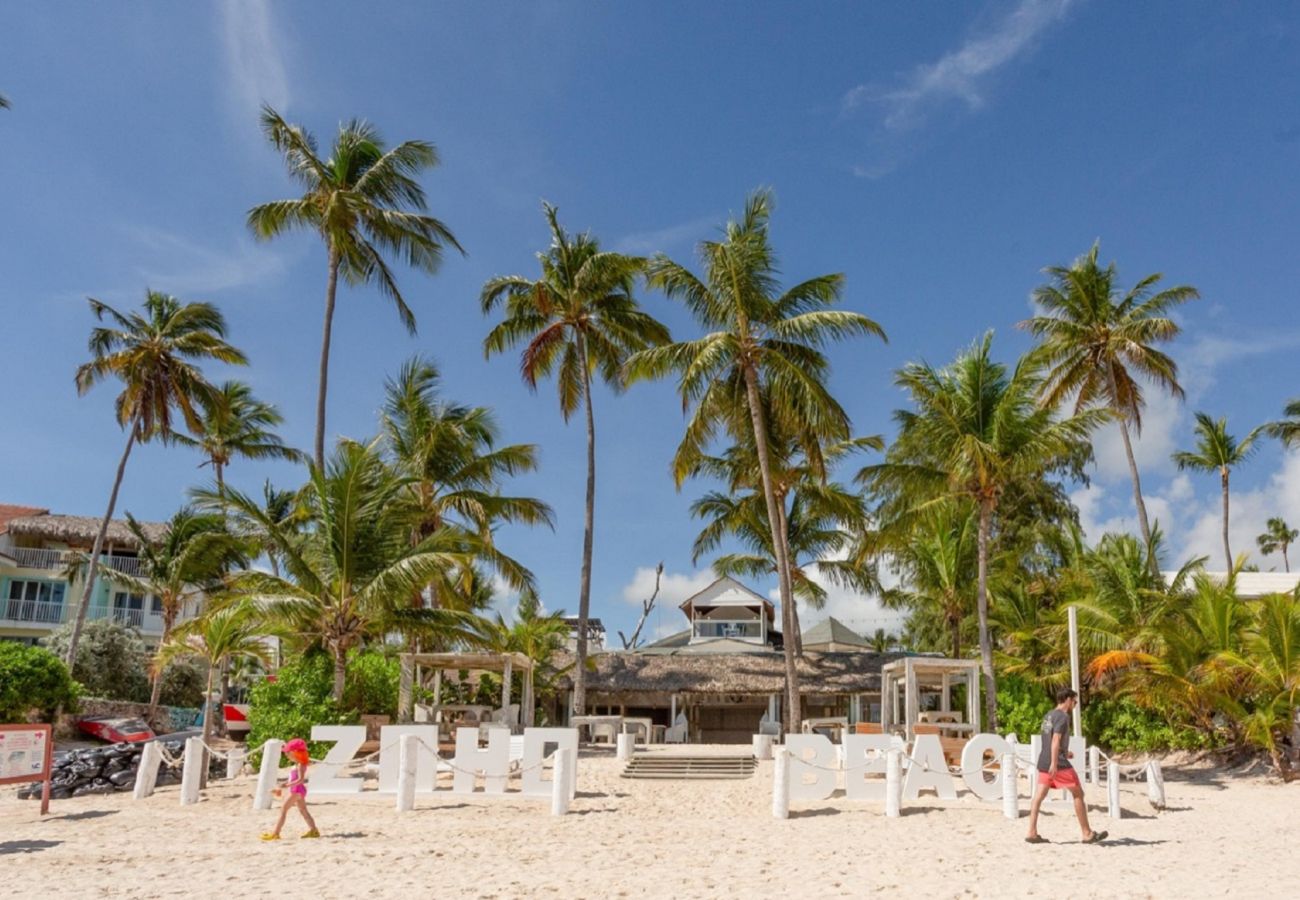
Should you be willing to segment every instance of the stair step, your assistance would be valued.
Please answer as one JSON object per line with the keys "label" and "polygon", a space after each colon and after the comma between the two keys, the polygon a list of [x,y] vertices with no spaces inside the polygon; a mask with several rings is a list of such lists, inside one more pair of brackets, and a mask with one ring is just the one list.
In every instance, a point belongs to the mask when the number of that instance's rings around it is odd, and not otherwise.
{"label": "stair step", "polygon": [[744,779],[753,776],[757,763],[752,756],[717,756],[697,757],[675,756],[635,756],[627,765],[620,777],[639,779]]}

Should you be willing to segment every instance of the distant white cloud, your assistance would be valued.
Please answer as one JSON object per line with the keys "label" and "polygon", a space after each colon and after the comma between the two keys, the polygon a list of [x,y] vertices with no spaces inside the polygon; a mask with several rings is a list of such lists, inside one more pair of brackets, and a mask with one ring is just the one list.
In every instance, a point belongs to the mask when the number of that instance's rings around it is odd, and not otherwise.
{"label": "distant white cloud", "polygon": [[632,233],[624,236],[615,242],[614,249],[618,253],[641,255],[646,255],[658,252],[665,252],[676,247],[702,239],[720,224],[721,217],[703,217],[656,230]]}
{"label": "distant white cloud", "polygon": [[[708,569],[687,574],[681,574],[665,571],[660,582],[660,589],[656,599],[656,608],[675,611],[682,602],[707,587],[719,577]],[[630,582],[621,591],[623,602],[639,607],[654,591],[656,569],[651,567],[638,567]]]}
{"label": "distant white cloud", "polygon": [[[1038,37],[1062,19],[1073,0],[1020,0],[1019,4],[992,27],[967,39],[965,43],[934,61],[918,65],[897,85],[862,84],[847,92],[842,101],[842,109],[847,112],[868,104],[883,108],[883,127],[890,132],[909,131],[923,124],[934,110],[953,99],[961,101],[970,109],[979,109],[985,102],[986,83],[992,75],[1030,49]],[[871,178],[873,167],[865,167],[860,173]]]}
{"label": "distant white cloud", "polygon": [[222,0],[220,7],[223,42],[231,92],[230,100],[235,114],[253,121],[263,102],[282,112],[290,101],[289,83],[282,55],[282,38],[275,29],[269,0]]}
{"label": "distant white cloud", "polygon": [[[867,638],[879,627],[894,635],[901,632],[906,616],[904,612],[883,608],[877,595],[866,594],[837,585],[821,572],[820,567],[814,565],[809,571],[809,577],[826,591],[825,603],[821,609],[813,609],[805,602],[796,600],[801,633],[806,632],[829,617],[833,617]],[[899,578],[888,565],[881,564],[881,582],[886,589],[899,585]],[[769,598],[779,606],[779,590],[774,588],[768,594]]]}
{"label": "distant white cloud", "polygon": [[[1294,528],[1300,523],[1300,452],[1291,451],[1283,455],[1281,466],[1269,478],[1268,482],[1255,490],[1240,492],[1234,491],[1230,493],[1229,540],[1234,558],[1245,553],[1262,569],[1283,568],[1279,554],[1264,558],[1258,551],[1255,538],[1263,531],[1268,518],[1281,516]],[[1178,562],[1197,556],[1208,556],[1207,568],[1220,571],[1226,566],[1222,542],[1222,509],[1217,476],[1212,481],[1215,488],[1198,504],[1193,501],[1187,505],[1187,520],[1191,523],[1179,544]]]}
{"label": "distant white cloud", "polygon": [[278,279],[285,270],[285,263],[280,253],[243,236],[237,237],[230,249],[215,249],[162,229],[143,226],[127,226],[124,230],[136,248],[136,258],[141,259],[137,272],[143,284],[153,289],[200,299],[207,293]]}

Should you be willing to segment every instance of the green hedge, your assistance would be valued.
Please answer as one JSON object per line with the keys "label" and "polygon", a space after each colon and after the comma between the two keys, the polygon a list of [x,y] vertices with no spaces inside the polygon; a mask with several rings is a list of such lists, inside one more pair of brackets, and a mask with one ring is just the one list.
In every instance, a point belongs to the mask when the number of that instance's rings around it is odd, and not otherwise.
{"label": "green hedge", "polygon": [[80,686],[72,679],[64,662],[46,648],[23,645],[12,641],[0,640],[0,723],[24,723],[32,711],[38,711],[45,721],[52,722],[57,708],[74,709],[80,692]]}

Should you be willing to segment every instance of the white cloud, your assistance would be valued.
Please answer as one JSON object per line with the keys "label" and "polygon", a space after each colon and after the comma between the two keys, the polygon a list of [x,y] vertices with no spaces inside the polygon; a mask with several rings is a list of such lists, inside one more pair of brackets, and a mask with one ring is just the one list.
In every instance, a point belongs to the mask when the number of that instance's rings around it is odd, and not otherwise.
{"label": "white cloud", "polygon": [[711,228],[716,228],[720,221],[718,217],[704,217],[655,230],[628,234],[616,241],[613,248],[618,253],[641,255],[664,252],[688,242],[692,242],[705,236]]}
{"label": "white cloud", "polygon": [[[1268,518],[1281,516],[1294,528],[1300,521],[1300,452],[1291,451],[1283,455],[1281,467],[1272,474],[1266,484],[1255,490],[1230,493],[1229,540],[1234,557],[1245,553],[1264,570],[1282,565],[1280,555],[1263,557],[1257,549],[1256,538],[1263,531]],[[1226,563],[1222,543],[1222,510],[1217,478],[1211,479],[1216,489],[1198,504],[1190,503],[1186,520],[1191,522],[1181,542],[1181,552],[1175,559],[1179,563],[1195,556],[1208,556],[1207,568],[1221,571]]]}
{"label": "white cloud", "polygon": [[859,85],[848,92],[841,102],[846,112],[868,103],[877,104],[884,108],[883,128],[893,132],[909,131],[922,125],[934,108],[954,99],[963,101],[968,108],[976,109],[984,105],[985,83],[992,75],[1028,50],[1038,36],[1062,19],[1072,0],[1021,0],[1014,9],[984,33],[972,36],[961,46],[934,61],[917,66],[895,87],[884,87],[874,84]]}
{"label": "white cloud", "polygon": [[[704,589],[719,577],[709,569],[687,574],[678,574],[665,571],[660,582],[660,589],[656,599],[656,609],[674,610],[689,597]],[[638,567],[632,579],[621,591],[624,602],[639,607],[654,591],[656,569],[651,567]]]}
{"label": "white cloud", "polygon": [[286,68],[281,56],[282,40],[274,28],[269,0],[222,0],[220,7],[223,41],[231,91],[232,112],[253,121],[263,102],[282,112],[289,104],[290,94]]}
{"label": "white cloud", "polygon": [[[837,585],[821,572],[817,565],[809,569],[809,578],[826,590],[825,603],[821,609],[813,609],[805,602],[796,599],[800,631],[805,632],[829,617],[834,617],[861,635],[868,637],[879,627],[893,634],[900,634],[907,614],[900,611],[885,609],[876,595],[866,594]],[[899,585],[899,577],[883,561],[880,569],[882,586],[889,588]],[[769,590],[769,598],[777,603],[779,616],[779,589]]]}
{"label": "white cloud", "polygon": [[279,278],[285,270],[285,263],[277,251],[255,244],[245,236],[237,238],[231,250],[216,250],[167,231],[145,226],[128,226],[123,229],[137,247],[136,255],[142,262],[137,268],[138,277],[150,288],[180,295],[199,295]]}

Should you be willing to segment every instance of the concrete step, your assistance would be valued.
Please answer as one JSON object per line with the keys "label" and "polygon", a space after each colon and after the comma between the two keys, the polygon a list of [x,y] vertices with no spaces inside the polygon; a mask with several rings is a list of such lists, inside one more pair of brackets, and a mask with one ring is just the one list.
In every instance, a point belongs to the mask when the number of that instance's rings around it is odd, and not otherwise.
{"label": "concrete step", "polygon": [[632,758],[620,777],[639,779],[743,779],[751,777],[756,767],[753,756],[719,756],[697,757],[671,756],[640,756]]}

